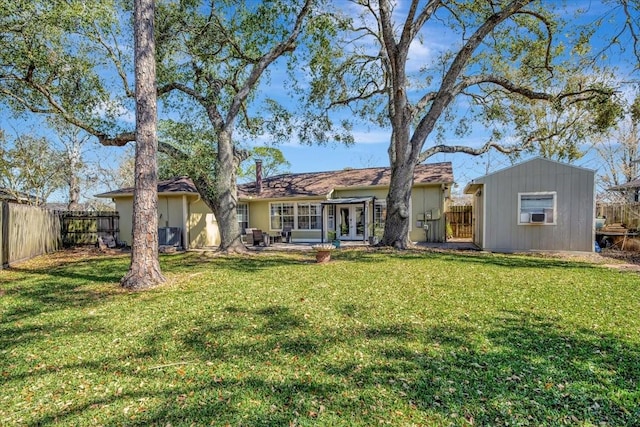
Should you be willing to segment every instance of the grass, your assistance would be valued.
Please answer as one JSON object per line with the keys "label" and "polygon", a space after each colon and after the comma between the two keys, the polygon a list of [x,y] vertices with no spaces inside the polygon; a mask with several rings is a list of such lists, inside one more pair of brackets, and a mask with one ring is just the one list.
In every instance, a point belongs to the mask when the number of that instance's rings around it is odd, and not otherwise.
{"label": "grass", "polygon": [[329,264],[314,264],[312,254],[269,254],[229,257],[207,257],[200,254],[166,255],[161,258],[168,285],[145,293],[125,293],[116,285],[128,266],[128,258],[45,257],[0,274],[0,425],[244,425],[402,426],[537,425],[640,425],[640,277],[634,273],[622,273],[594,265],[531,257],[423,252],[394,253],[335,250]]}

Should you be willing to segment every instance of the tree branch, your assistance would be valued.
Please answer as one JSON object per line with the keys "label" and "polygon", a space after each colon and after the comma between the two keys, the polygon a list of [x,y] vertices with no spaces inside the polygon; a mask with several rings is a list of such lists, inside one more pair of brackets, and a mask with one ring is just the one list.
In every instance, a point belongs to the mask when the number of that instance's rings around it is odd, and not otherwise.
{"label": "tree branch", "polygon": [[434,127],[438,118],[445,109],[450,103],[453,98],[453,91],[456,85],[456,81],[474,52],[487,35],[491,33],[497,26],[533,0],[514,0],[508,4],[499,12],[492,15],[479,27],[460,50],[443,78],[440,88],[437,94],[434,98],[430,109],[419,122],[411,139],[412,146],[417,150],[424,142],[427,136]]}
{"label": "tree branch", "polygon": [[245,101],[268,65],[269,65],[286,52],[295,49],[295,42],[301,31],[305,20],[311,10],[313,0],[305,0],[304,5],[298,14],[293,28],[286,40],[278,44],[266,54],[261,57],[254,65],[247,79],[234,97],[229,108],[227,113],[225,126],[231,126],[238,114],[242,105]]}
{"label": "tree branch", "polygon": [[507,147],[493,141],[489,141],[479,148],[473,148],[468,146],[439,144],[423,151],[419,156],[416,164],[421,163],[436,154],[445,153],[449,154],[458,153],[463,153],[475,156],[481,155],[492,149],[494,149],[504,154],[509,154],[525,150],[540,138],[532,137],[527,138],[524,143],[516,146]]}

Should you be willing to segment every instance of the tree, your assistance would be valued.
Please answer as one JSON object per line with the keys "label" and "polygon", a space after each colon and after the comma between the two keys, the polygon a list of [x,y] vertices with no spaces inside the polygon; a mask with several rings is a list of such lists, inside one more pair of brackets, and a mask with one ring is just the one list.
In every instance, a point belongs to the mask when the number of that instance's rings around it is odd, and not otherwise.
{"label": "tree", "polygon": [[[415,165],[439,153],[462,153],[480,155],[492,149],[507,153],[525,149],[550,137],[547,131],[536,127],[533,105],[543,104],[558,111],[584,106],[588,102],[608,101],[613,91],[579,70],[580,64],[570,64],[566,59],[572,55],[579,57],[585,52],[587,40],[579,39],[570,55],[554,38],[560,23],[548,4],[531,0],[481,1],[413,0],[395,4],[388,0],[353,2],[362,12],[350,28],[349,50],[339,44],[312,63],[313,78],[310,102],[335,108],[346,106],[391,128],[391,139],[388,151],[391,169],[385,229],[381,244],[401,248],[409,247],[410,198]],[[451,129],[458,138],[468,135],[474,121],[484,125],[488,137],[481,147],[447,144],[445,130]],[[421,48],[432,52],[429,62],[416,64],[410,60]],[[425,147],[428,138],[432,138],[431,144]]]}
{"label": "tree", "polygon": [[160,268],[158,256],[157,175],[157,117],[156,84],[155,42],[154,29],[155,0],[134,0],[135,68],[136,130],[135,174],[133,208],[133,237],[131,262],[128,272],[121,281],[121,285],[126,288],[136,290],[152,287],[165,281]]}
{"label": "tree", "polygon": [[13,191],[16,199],[21,200],[25,194],[30,196],[29,203],[36,205],[43,205],[53,192],[63,187],[66,176],[64,169],[64,163],[61,153],[52,148],[51,142],[45,138],[31,135],[20,135],[11,141],[6,141],[3,133],[0,137],[0,185],[9,191]]}
{"label": "tree", "polygon": [[[202,159],[215,155],[215,163],[207,168],[198,161],[191,177],[202,198],[215,214],[219,226],[222,250],[230,252],[244,251],[236,215],[237,197],[237,174],[240,163],[250,155],[238,145],[233,136],[239,121],[250,135],[258,134],[266,125],[262,119],[253,119],[248,107],[254,96],[261,78],[269,66],[281,57],[289,55],[295,50],[297,41],[310,17],[315,2],[311,0],[289,2],[279,0],[268,2],[250,2],[235,4],[222,3],[204,9],[196,2],[167,3],[163,8],[161,27],[162,46],[159,50],[159,77],[165,88],[165,100],[183,105],[182,111],[197,107],[209,121],[210,133],[215,145],[205,146],[201,144],[195,147]],[[161,150],[175,159],[192,160],[194,145],[185,149],[177,144],[161,144]]]}
{"label": "tree", "polygon": [[[636,95],[634,102],[627,109],[625,117],[608,136],[610,139],[596,145],[596,151],[603,162],[600,175],[601,196],[608,188],[628,183],[639,178],[640,144],[640,95]],[[615,193],[621,197],[617,200],[629,200],[629,195],[626,190]],[[628,190],[635,192],[636,188]],[[606,193],[610,197],[614,195]]]}
{"label": "tree", "polygon": [[[274,1],[265,2],[231,2],[173,1],[159,2],[157,28],[158,98],[186,125],[191,111],[198,110],[208,121],[209,131],[215,138],[215,146],[198,146],[214,156],[215,161],[204,174],[191,176],[205,202],[215,214],[220,228],[221,249],[227,251],[244,251],[236,218],[237,192],[236,178],[239,165],[249,154],[234,141],[236,128],[241,126],[248,135],[254,136],[270,129],[270,116],[252,118],[251,103],[257,99],[256,90],[266,70],[281,57],[291,57],[304,30],[315,31],[313,40],[323,39],[322,26],[309,24],[318,18],[311,13],[318,0]],[[53,1],[1,0],[0,30],[7,42],[7,48],[0,52],[0,96],[13,110],[58,116],[96,137],[102,145],[122,147],[136,138],[125,119],[133,93],[129,85],[130,70],[126,55],[128,40],[118,23],[127,16],[119,0],[107,0],[88,7],[83,0]],[[195,159],[190,146],[162,141],[158,143],[161,152],[181,161]],[[278,109],[277,102],[268,102],[274,111]],[[112,74],[103,72],[107,66]],[[296,70],[293,62],[289,70]]]}
{"label": "tree", "polygon": [[68,210],[76,210],[80,209],[80,204],[81,190],[83,179],[83,174],[86,168],[86,164],[83,158],[84,151],[90,137],[80,129],[54,117],[49,120],[50,125],[56,132],[62,145],[62,166],[66,184],[68,188]]}
{"label": "tree", "polygon": [[[262,162],[262,177],[265,178],[279,174],[287,173],[291,165],[285,158],[281,150],[275,147],[265,146],[256,146],[251,151],[250,159],[261,160]],[[248,181],[253,181],[256,176],[256,166],[255,161],[246,161],[244,165],[241,165],[241,169],[239,173],[239,177]]]}

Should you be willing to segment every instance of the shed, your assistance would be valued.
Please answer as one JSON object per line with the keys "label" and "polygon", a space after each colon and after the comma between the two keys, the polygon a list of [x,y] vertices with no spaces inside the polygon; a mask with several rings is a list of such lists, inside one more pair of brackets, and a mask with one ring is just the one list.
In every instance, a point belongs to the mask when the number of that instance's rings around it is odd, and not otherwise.
{"label": "shed", "polygon": [[475,244],[483,249],[498,252],[536,251],[577,251],[590,252],[594,251],[595,183],[595,172],[591,170],[541,158],[535,158],[513,166],[473,180],[465,188],[465,193],[473,195],[473,239]]}

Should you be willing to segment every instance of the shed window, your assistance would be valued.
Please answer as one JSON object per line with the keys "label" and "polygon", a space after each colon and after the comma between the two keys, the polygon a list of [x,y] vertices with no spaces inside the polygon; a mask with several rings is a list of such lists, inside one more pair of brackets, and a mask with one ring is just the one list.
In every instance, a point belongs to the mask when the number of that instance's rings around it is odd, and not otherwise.
{"label": "shed window", "polygon": [[556,192],[546,192],[542,193],[519,193],[518,225],[552,225],[556,224],[557,211],[556,208]]}

